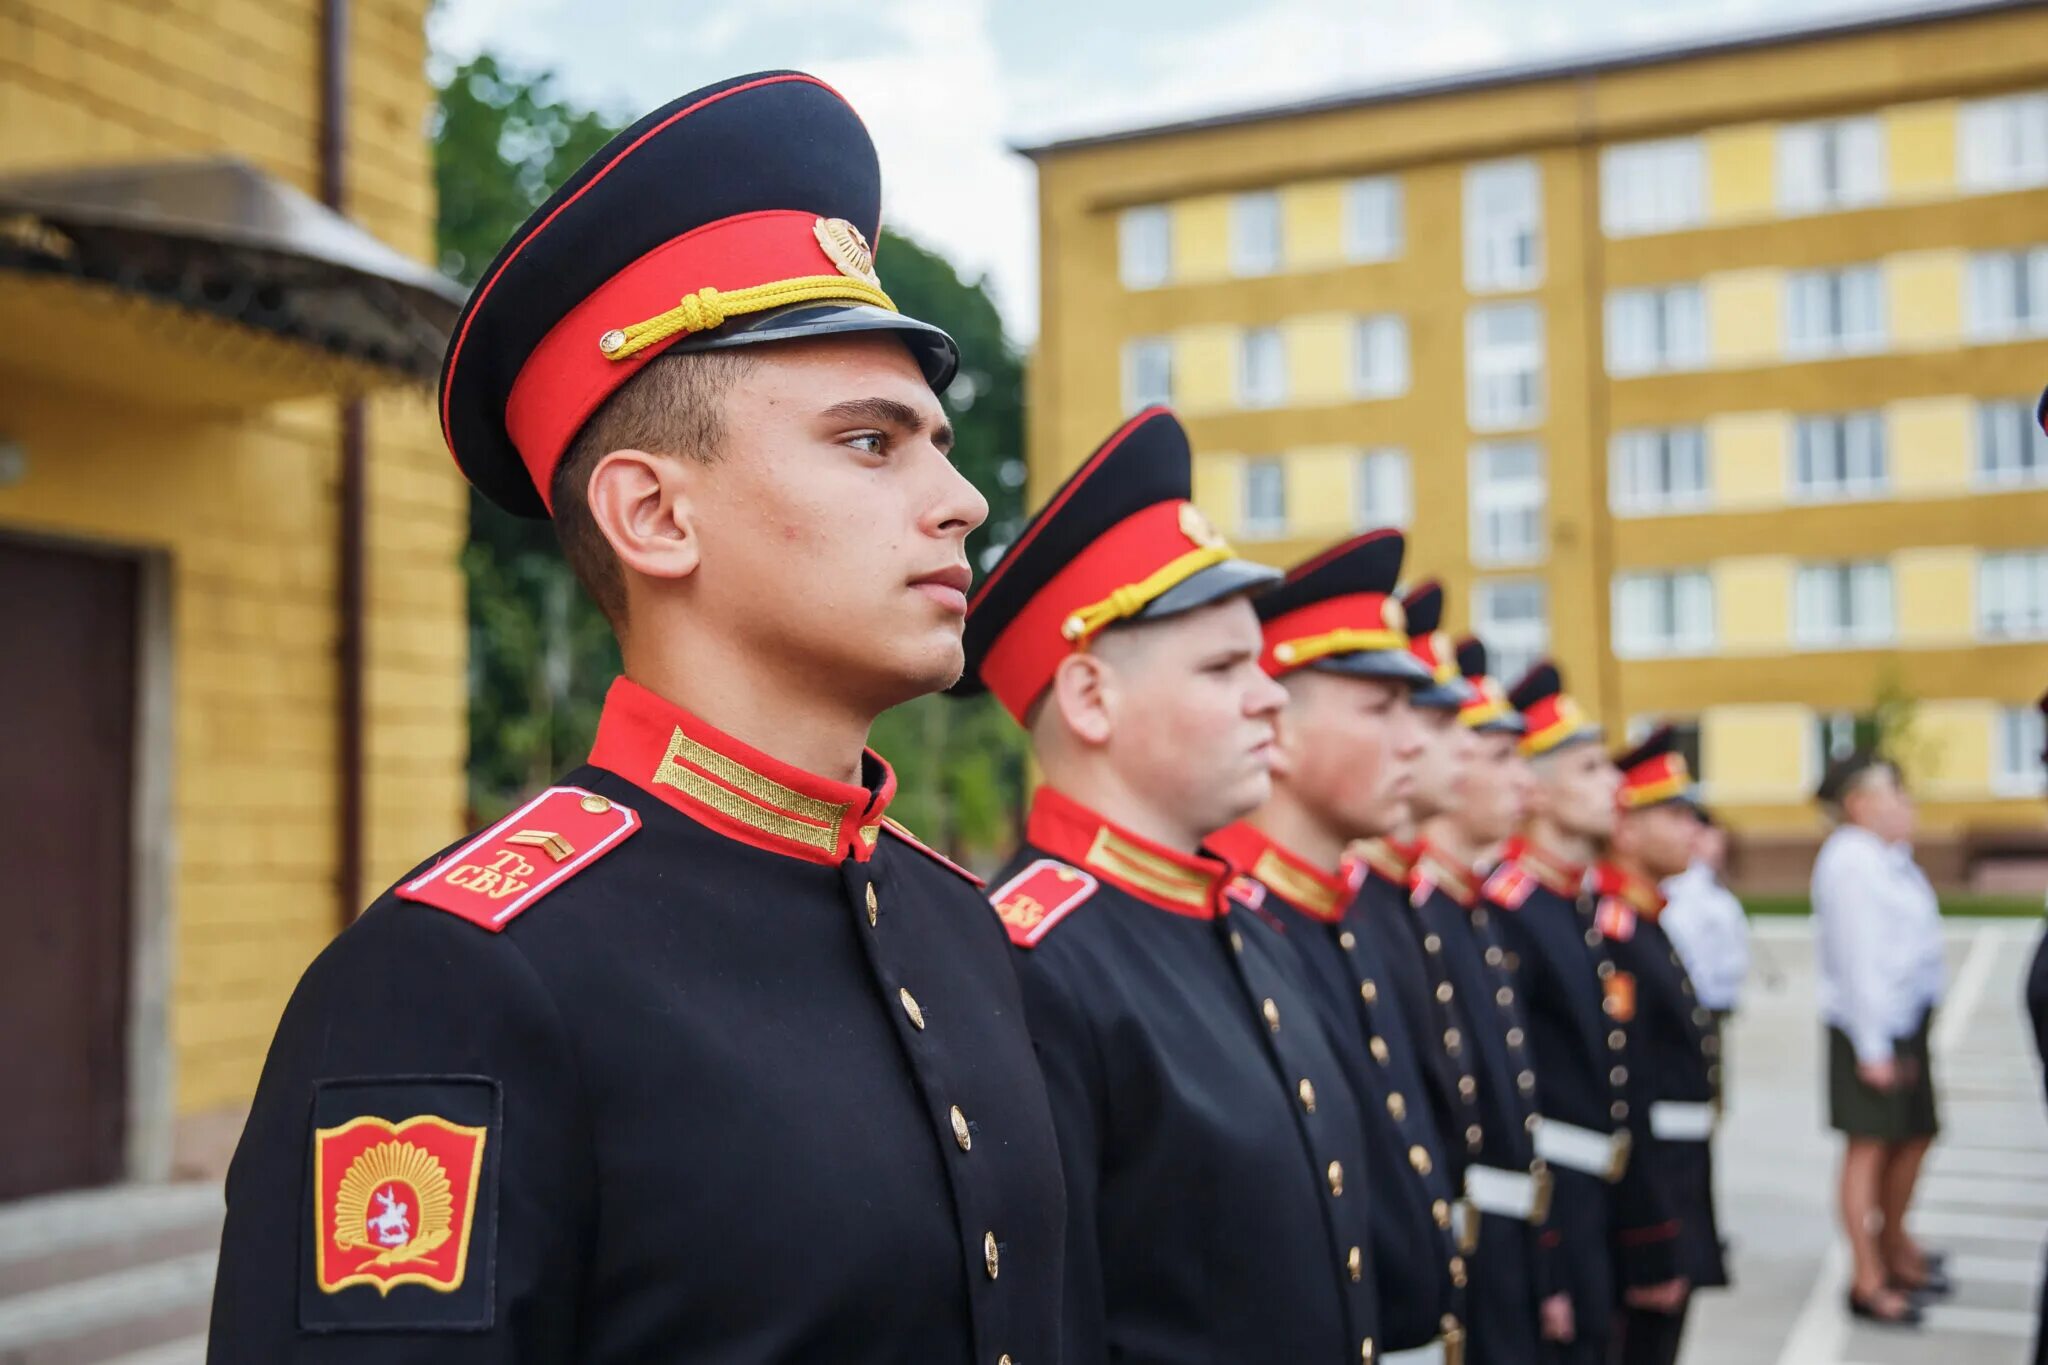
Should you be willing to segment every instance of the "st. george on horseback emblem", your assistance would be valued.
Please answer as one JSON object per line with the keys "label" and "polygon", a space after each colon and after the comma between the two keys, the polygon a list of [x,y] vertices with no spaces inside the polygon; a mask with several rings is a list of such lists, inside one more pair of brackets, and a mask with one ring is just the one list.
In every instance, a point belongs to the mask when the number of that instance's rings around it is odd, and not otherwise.
{"label": "st. george on horseback emblem", "polygon": [[487,1128],[461,1126],[434,1116],[414,1116],[399,1124],[368,1116],[316,1131],[314,1161],[317,1281],[322,1292],[332,1294],[354,1285],[369,1285],[385,1296],[398,1284],[415,1284],[446,1293],[460,1288],[465,1276]]}
{"label": "st. george on horseback emblem", "polygon": [[872,247],[855,224],[841,218],[819,218],[814,225],[814,231],[822,249],[841,274],[879,288]]}

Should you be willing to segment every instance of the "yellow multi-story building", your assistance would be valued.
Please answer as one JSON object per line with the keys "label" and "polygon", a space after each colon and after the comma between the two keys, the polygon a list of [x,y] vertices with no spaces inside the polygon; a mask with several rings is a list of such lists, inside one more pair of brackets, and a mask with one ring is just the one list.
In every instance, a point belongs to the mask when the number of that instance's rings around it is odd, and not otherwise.
{"label": "yellow multi-story building", "polygon": [[1876,708],[1907,718],[1900,747],[1923,801],[1932,868],[1958,883],[2042,824],[2039,694],[2048,681],[2048,443],[2033,425],[2033,398],[2048,375],[2048,10],[1988,2],[1930,16],[1820,27],[1451,79],[1038,146],[1043,313],[1030,399],[1030,488],[1042,497],[1125,412],[1161,400],[1184,415],[1197,448],[1197,501],[1250,552],[1285,563],[1361,526],[1406,526],[1411,573],[1445,580],[1455,623],[1478,629],[1510,671],[1547,652],[1617,738],[1654,718],[1681,725],[1709,798],[1744,835],[1750,881],[1797,881],[1819,824],[1809,796],[1827,756],[1867,736]]}

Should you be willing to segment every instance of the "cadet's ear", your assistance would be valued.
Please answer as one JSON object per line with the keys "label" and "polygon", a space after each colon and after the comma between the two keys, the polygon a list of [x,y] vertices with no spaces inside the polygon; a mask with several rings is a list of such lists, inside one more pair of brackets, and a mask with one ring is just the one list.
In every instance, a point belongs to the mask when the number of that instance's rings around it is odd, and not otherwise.
{"label": "cadet's ear", "polygon": [[1112,733],[1117,690],[1114,670],[1093,652],[1083,650],[1069,654],[1057,664],[1048,695],[1049,703],[1057,708],[1064,727],[1085,745],[1097,748],[1107,743]]}
{"label": "cadet's ear", "polygon": [[648,578],[682,579],[694,571],[700,559],[700,541],[693,528],[693,479],[702,469],[696,462],[651,454],[637,449],[624,449],[607,453],[592,470],[586,498],[591,516],[625,569]]}

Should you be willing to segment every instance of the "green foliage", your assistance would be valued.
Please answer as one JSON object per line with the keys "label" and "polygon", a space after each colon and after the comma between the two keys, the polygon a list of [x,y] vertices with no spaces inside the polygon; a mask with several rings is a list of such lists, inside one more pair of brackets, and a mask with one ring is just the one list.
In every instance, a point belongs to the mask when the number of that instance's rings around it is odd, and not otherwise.
{"label": "green foliage", "polygon": [[[1943,916],[1961,918],[1984,917],[2034,918],[2042,914],[2042,903],[2038,897],[1967,893],[1944,893],[1939,898]],[[1740,897],[1746,912],[1752,916],[1806,916],[1811,914],[1811,899],[1803,894],[1781,895],[1744,895]]]}

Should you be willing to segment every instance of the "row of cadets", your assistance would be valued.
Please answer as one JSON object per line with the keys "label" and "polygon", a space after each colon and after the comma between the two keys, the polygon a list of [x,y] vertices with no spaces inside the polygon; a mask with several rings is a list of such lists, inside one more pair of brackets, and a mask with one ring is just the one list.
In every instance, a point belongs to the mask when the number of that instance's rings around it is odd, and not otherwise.
{"label": "row of cadets", "polygon": [[1265,803],[1283,689],[1261,669],[1262,634],[1248,593],[1279,575],[1237,559],[1192,505],[1188,439],[1170,412],[1149,408],[1126,423],[1071,476],[1008,549],[972,600],[966,629],[967,689],[986,688],[1027,731],[1045,780],[1031,807],[1025,843],[991,895],[1014,946],[1014,962],[1048,1091],[1067,1192],[1062,1358],[1073,1364],[1207,1360],[1375,1363],[1379,1325],[1362,1114],[1292,947],[1269,919],[1229,900],[1235,869],[1205,841]]}
{"label": "row of cadets", "polygon": [[1397,990],[1375,937],[1363,932],[1344,852],[1353,840],[1389,835],[1400,825],[1422,739],[1410,695],[1435,681],[1409,649],[1401,603],[1393,596],[1405,547],[1401,533],[1382,529],[1340,544],[1290,571],[1283,583],[1255,599],[1264,636],[1263,668],[1288,690],[1275,754],[1272,795],[1257,813],[1219,833],[1210,843],[1246,872],[1245,897],[1279,924],[1298,956],[1363,1111],[1372,1198],[1368,1207],[1385,1361],[1399,1365],[1443,1365],[1463,1359],[1466,1262],[1453,1219],[1457,1190],[1427,1103],[1419,1045],[1394,998]]}

